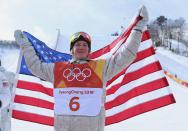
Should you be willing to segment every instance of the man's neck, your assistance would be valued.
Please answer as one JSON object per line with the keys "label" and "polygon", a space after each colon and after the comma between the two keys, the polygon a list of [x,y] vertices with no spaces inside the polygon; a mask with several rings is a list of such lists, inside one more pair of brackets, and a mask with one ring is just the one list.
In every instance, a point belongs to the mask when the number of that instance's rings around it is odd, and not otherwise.
{"label": "man's neck", "polygon": [[76,63],[74,64],[78,63],[79,64],[88,62],[90,59],[87,57],[80,59],[78,59],[74,57],[70,60],[70,63]]}

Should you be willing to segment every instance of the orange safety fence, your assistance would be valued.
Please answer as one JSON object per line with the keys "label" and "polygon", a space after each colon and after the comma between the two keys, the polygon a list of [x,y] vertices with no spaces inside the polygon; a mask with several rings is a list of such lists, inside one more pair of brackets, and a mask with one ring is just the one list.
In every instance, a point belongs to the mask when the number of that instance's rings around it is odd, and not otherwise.
{"label": "orange safety fence", "polygon": [[185,81],[179,78],[178,78],[172,74],[166,71],[164,71],[167,76],[175,81],[180,84],[184,86],[188,87],[188,82]]}

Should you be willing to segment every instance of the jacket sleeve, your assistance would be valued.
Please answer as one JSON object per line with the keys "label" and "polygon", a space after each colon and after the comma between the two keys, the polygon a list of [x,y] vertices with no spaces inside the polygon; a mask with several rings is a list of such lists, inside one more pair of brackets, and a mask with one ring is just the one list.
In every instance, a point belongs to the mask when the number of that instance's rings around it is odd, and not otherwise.
{"label": "jacket sleeve", "polygon": [[23,44],[21,47],[26,63],[29,69],[32,73],[33,74],[38,77],[42,79],[53,83],[54,79],[54,72],[53,74],[54,67],[54,63],[45,63],[40,60],[34,49],[31,45],[32,44],[28,42],[28,43]]}
{"label": "jacket sleeve", "polygon": [[136,57],[136,54],[138,50],[139,45],[141,41],[141,37],[142,33],[138,31],[132,30],[130,35],[126,42],[126,43],[123,44],[114,55],[109,58],[106,59],[106,63],[103,74],[105,81],[107,81],[114,77],[117,74],[128,66],[133,62]]}

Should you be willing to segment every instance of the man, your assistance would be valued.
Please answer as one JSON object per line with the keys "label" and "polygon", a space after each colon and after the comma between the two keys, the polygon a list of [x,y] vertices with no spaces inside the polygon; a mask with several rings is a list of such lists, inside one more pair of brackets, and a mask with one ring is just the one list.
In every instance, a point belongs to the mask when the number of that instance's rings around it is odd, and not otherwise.
{"label": "man", "polygon": [[16,75],[12,74],[14,73],[8,72],[0,65],[0,129],[1,129],[0,131],[10,131],[11,129],[11,118],[10,107],[12,95],[12,89],[14,80],[14,76]]}
{"label": "man", "polygon": [[70,48],[73,57],[71,61],[67,62],[48,63],[42,63],[39,59],[30,43],[25,35],[19,30],[15,31],[15,38],[17,42],[21,47],[28,66],[32,73],[41,78],[48,81],[52,82],[54,85],[54,91],[55,105],[54,109],[55,119],[55,131],[104,131],[105,117],[105,111],[104,107],[105,99],[105,88],[106,82],[118,73],[129,65],[135,59],[136,55],[141,39],[142,32],[148,21],[148,16],[146,8],[143,6],[140,8],[137,16],[141,16],[142,18],[136,25],[133,29],[127,41],[114,55],[107,59],[103,60],[90,60],[88,56],[91,50],[91,41],[90,37],[87,33],[83,32],[77,32],[71,37]]}

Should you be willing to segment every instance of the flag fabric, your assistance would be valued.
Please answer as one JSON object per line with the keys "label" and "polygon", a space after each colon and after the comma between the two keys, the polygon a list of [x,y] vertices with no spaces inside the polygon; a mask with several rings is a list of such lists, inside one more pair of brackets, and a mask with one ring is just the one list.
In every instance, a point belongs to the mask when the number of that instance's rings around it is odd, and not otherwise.
{"label": "flag fabric", "polygon": [[[106,101],[105,105],[106,113],[106,125],[114,124],[143,113],[174,103],[175,101],[174,97],[169,88],[169,85],[161,66],[159,62],[155,56],[155,51],[153,47],[150,35],[146,29],[142,36],[142,41],[139,48],[135,61],[128,67],[115,76],[115,77],[108,81],[107,86]],[[94,54],[100,55],[100,52],[94,52]],[[95,55],[92,55],[92,58],[95,58]]]}
{"label": "flag fabric", "polygon": [[[138,50],[136,59],[134,61],[131,65],[120,72],[110,80],[108,81],[106,89],[106,101],[105,105],[106,113],[106,125],[114,124],[143,113],[174,103],[175,101],[174,97],[169,88],[169,85],[159,62],[156,58],[150,35],[147,29],[142,35],[142,41]],[[17,119],[39,123],[47,125],[53,125],[53,119],[54,115],[53,108],[54,103],[53,96],[53,85],[34,76],[27,70],[27,72],[23,71],[27,68],[23,60],[22,62],[18,82],[16,89],[14,102],[13,117]],[[71,57],[70,55],[61,53],[48,48],[45,44],[34,37],[28,33],[25,33],[34,47],[41,60],[48,63],[50,62],[63,61],[68,61]],[[124,44],[129,36],[132,29],[138,21],[136,21],[121,35],[110,44],[90,54],[90,58],[95,59],[104,58],[108,56],[114,55],[114,52]],[[44,46],[46,50],[41,50]]]}

